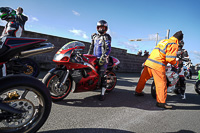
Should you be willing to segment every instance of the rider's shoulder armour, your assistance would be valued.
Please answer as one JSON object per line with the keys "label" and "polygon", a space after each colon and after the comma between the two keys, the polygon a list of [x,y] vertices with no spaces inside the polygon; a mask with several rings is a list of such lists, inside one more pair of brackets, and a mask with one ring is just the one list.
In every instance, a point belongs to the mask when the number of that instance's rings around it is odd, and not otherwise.
{"label": "rider's shoulder armour", "polygon": [[94,40],[94,39],[97,35],[97,33],[93,33],[91,36],[91,39]]}
{"label": "rider's shoulder armour", "polygon": [[110,35],[106,33],[105,35],[104,33],[104,39],[107,40],[111,40],[111,36]]}

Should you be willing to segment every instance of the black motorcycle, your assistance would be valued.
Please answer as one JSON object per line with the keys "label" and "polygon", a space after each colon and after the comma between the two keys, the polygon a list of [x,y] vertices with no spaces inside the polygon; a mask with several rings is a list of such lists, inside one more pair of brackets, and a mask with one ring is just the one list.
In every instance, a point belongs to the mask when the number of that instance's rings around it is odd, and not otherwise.
{"label": "black motorcycle", "polygon": [[[33,133],[40,129],[40,127],[44,124],[48,117],[50,113],[52,104],[49,90],[47,88],[42,82],[35,78],[30,76],[22,75],[9,75],[5,77],[0,77],[0,133],[6,133],[10,132],[15,133]],[[33,49],[39,53],[43,46],[39,44],[47,40],[45,39],[21,38],[7,37],[1,45],[0,54],[0,67],[15,56],[22,54],[24,55],[34,53]],[[35,48],[36,44],[41,46],[39,49]]]}

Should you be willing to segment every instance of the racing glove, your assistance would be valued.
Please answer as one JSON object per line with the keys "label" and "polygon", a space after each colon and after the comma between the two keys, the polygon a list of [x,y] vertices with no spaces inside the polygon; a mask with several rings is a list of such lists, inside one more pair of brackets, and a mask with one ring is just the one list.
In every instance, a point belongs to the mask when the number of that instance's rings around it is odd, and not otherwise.
{"label": "racing glove", "polygon": [[99,65],[102,66],[104,64],[105,60],[105,56],[102,55],[100,59],[99,60]]}

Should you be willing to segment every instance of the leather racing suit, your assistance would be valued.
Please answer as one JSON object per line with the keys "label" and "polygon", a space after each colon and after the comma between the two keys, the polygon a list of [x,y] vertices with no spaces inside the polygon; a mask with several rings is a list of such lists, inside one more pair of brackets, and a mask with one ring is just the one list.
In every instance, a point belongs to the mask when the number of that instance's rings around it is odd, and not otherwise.
{"label": "leather racing suit", "polygon": [[[111,51],[111,37],[110,35],[106,33],[107,34],[97,34],[95,33],[91,36],[92,40],[88,53],[88,54],[92,54],[93,51],[93,55],[97,57],[100,61],[102,59],[104,63],[101,65],[99,65],[99,69],[98,72],[101,78],[101,88],[105,88],[106,86],[105,71],[106,73],[108,62],[108,58]],[[102,95],[104,95],[105,91],[105,90],[102,89]]]}

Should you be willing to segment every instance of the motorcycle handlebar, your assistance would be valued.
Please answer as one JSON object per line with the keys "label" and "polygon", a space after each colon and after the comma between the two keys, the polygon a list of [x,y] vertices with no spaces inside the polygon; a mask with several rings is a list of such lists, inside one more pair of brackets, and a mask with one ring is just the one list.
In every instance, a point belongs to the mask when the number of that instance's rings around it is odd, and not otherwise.
{"label": "motorcycle handlebar", "polygon": [[86,57],[82,55],[84,54],[80,54],[81,57],[87,60],[88,63],[89,61],[90,60]]}

